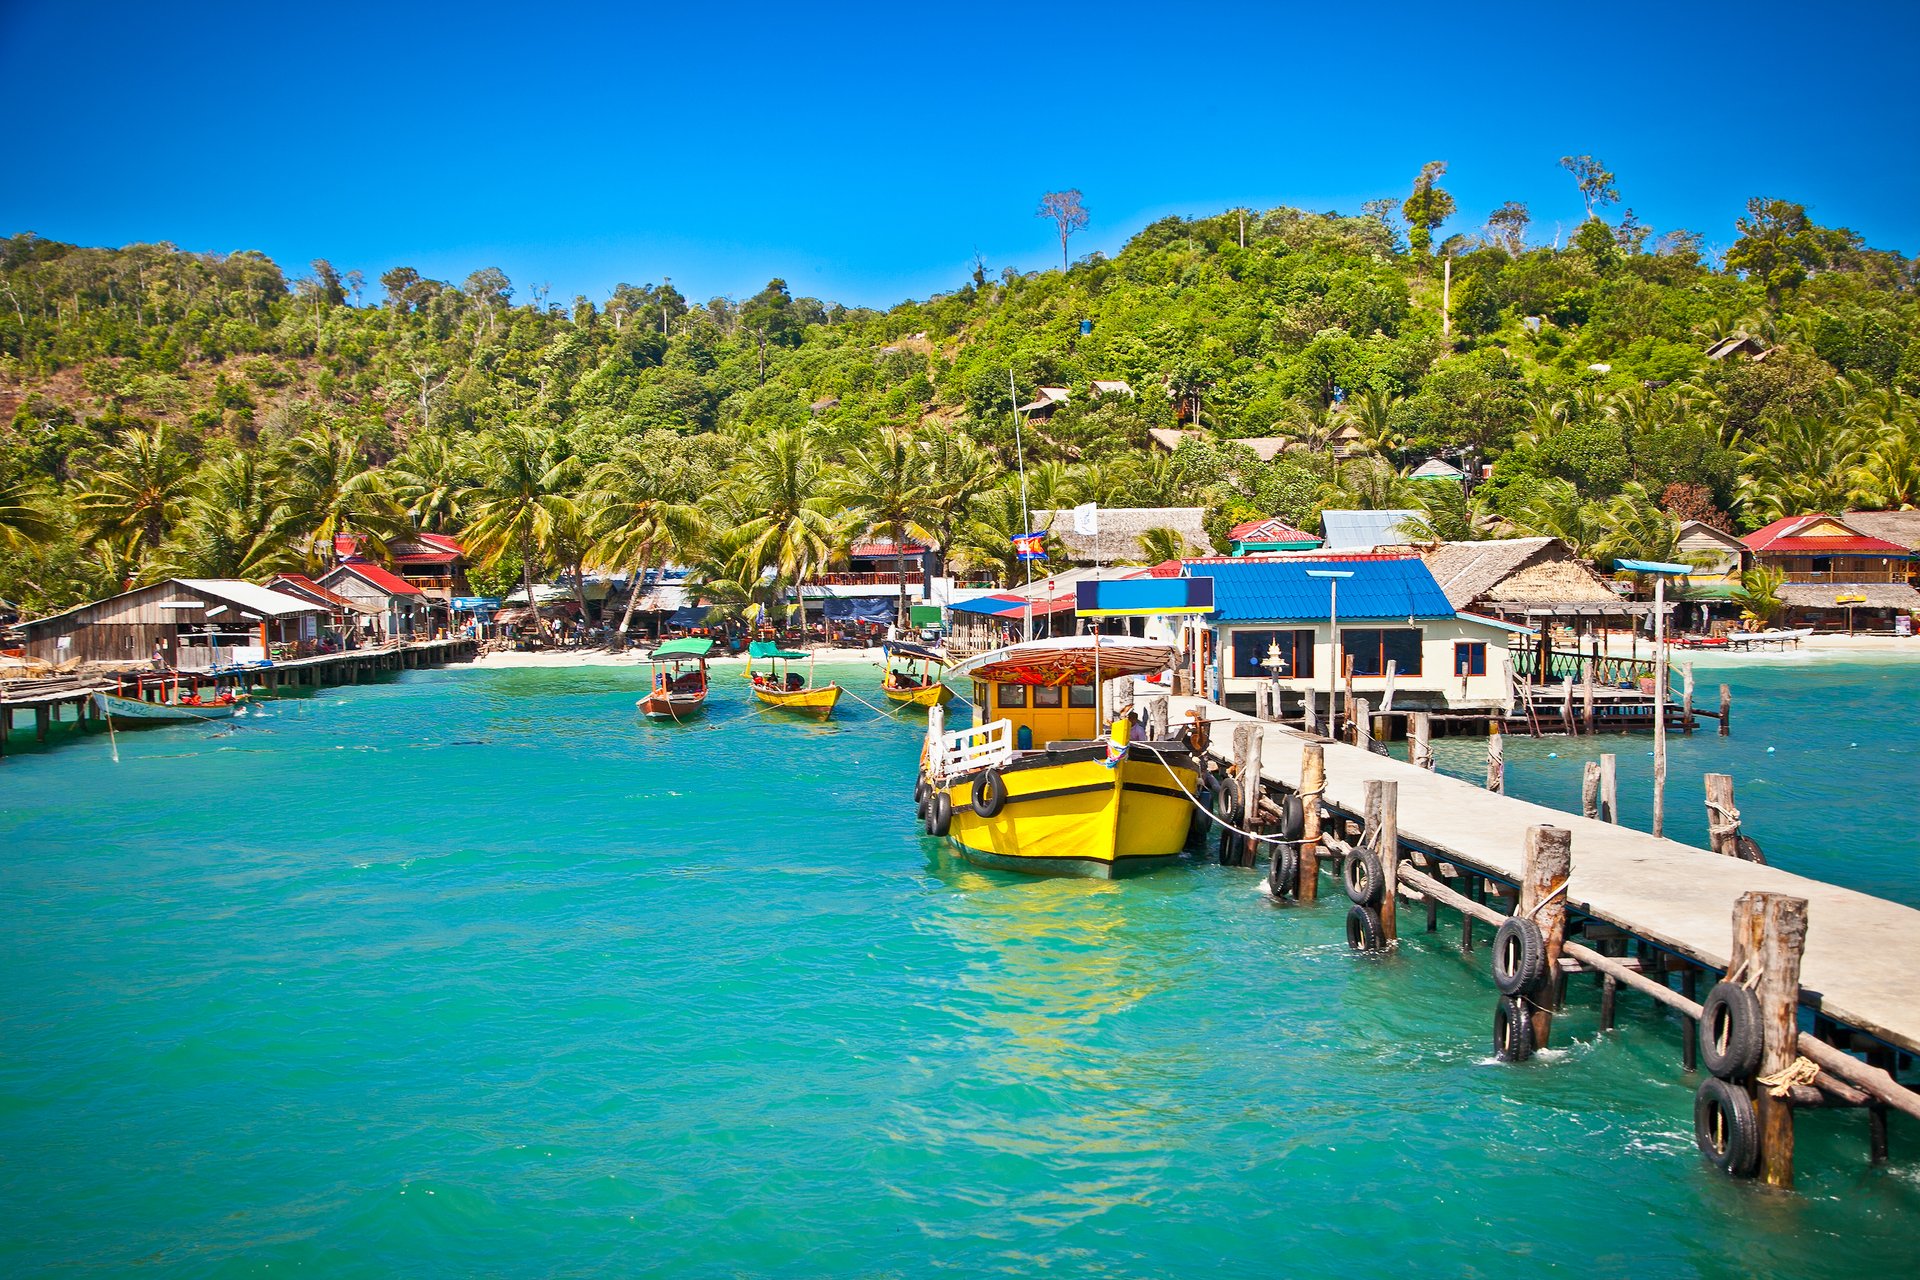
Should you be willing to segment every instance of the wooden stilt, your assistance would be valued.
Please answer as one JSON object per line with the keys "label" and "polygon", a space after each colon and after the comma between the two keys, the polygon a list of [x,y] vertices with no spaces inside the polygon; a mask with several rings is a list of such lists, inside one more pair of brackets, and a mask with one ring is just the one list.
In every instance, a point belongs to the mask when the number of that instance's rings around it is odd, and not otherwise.
{"label": "wooden stilt", "polygon": [[1601,1009],[1600,1014],[1600,1028],[1602,1032],[1612,1031],[1615,1025],[1618,981],[1612,974],[1602,975]]}
{"label": "wooden stilt", "polygon": [[[1235,764],[1242,795],[1242,809],[1236,821],[1247,832],[1257,830],[1261,792],[1261,762],[1264,731],[1259,724],[1240,724],[1235,726],[1234,741]],[[1239,866],[1253,866],[1258,846],[1248,840],[1241,847]],[[1157,701],[1164,708],[1165,699]]]}
{"label": "wooden stilt", "polygon": [[1486,789],[1494,793],[1502,793],[1504,789],[1504,759],[1503,736],[1496,722],[1490,729],[1488,740],[1487,774]]}
{"label": "wooden stilt", "polygon": [[1731,698],[1730,685],[1722,683],[1720,687],[1720,707],[1718,735],[1724,737],[1730,736],[1730,720]]}
{"label": "wooden stilt", "polygon": [[47,740],[51,720],[50,709],[46,704],[40,704],[34,708],[36,741],[43,743]]}
{"label": "wooden stilt", "polygon": [[1582,797],[1582,815],[1591,819],[1599,817],[1601,776],[1601,767],[1598,761],[1586,761],[1583,768]]}
{"label": "wooden stilt", "polygon": [[1397,915],[1399,844],[1397,830],[1398,782],[1389,780],[1368,780],[1365,785],[1365,813],[1367,830],[1374,836],[1374,847],[1383,872],[1382,894],[1379,908],[1383,944],[1391,947],[1397,940]]}
{"label": "wooden stilt", "polygon": [[1601,775],[1598,816],[1603,821],[1616,824],[1620,822],[1618,806],[1617,756],[1612,753],[1603,753],[1599,759]]}
{"label": "wooden stilt", "polygon": [[1528,827],[1516,913],[1531,916],[1545,940],[1547,981],[1532,1009],[1535,1047],[1548,1048],[1553,1010],[1559,1007],[1563,982],[1559,969],[1565,931],[1565,889],[1571,870],[1571,833],[1565,829],[1542,825]]}
{"label": "wooden stilt", "polygon": [[1303,828],[1300,846],[1300,865],[1296,901],[1308,905],[1316,900],[1319,875],[1319,853],[1322,828],[1321,799],[1325,784],[1325,767],[1324,748],[1318,743],[1307,743],[1302,746],[1301,785],[1300,796],[1303,808]]}
{"label": "wooden stilt", "polygon": [[[1698,1050],[1697,1019],[1690,1017],[1682,1017],[1683,1043],[1683,1070],[1693,1072],[1697,1070],[1697,1054]],[[1681,972],[1681,992],[1688,1000],[1697,1002],[1698,971],[1689,964]]]}
{"label": "wooden stilt", "polygon": [[1695,728],[1694,697],[1695,685],[1693,665],[1690,661],[1682,664],[1683,698],[1683,712],[1682,725],[1684,734],[1691,735]]}
{"label": "wooden stilt", "polygon": [[[1807,900],[1783,894],[1754,891],[1743,894],[1735,903],[1729,977],[1752,987],[1760,1002],[1763,1037],[1760,1077],[1782,1072],[1799,1057],[1797,1016],[1801,960],[1807,929]],[[1760,1160],[1757,1176],[1768,1185],[1783,1188],[1793,1186],[1794,1140],[1792,1102],[1757,1083],[1754,1088],[1760,1131]]]}
{"label": "wooden stilt", "polygon": [[1371,750],[1372,739],[1371,730],[1371,709],[1367,699],[1350,699],[1350,707],[1352,743],[1363,750]]}
{"label": "wooden stilt", "polygon": [[1726,774],[1709,773],[1704,776],[1705,798],[1709,828],[1709,846],[1715,853],[1736,858],[1740,856],[1740,826],[1738,810],[1735,806],[1733,778]]}
{"label": "wooden stilt", "polygon": [[1415,766],[1431,771],[1436,769],[1432,745],[1432,722],[1429,714],[1420,711],[1410,717],[1410,760]]}

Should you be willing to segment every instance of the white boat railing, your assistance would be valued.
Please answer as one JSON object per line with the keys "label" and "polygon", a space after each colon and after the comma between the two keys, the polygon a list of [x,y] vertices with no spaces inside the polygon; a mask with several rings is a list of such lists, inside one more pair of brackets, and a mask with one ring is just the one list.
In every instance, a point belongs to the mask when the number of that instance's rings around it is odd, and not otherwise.
{"label": "white boat railing", "polygon": [[932,771],[937,778],[944,778],[986,767],[1002,765],[1011,760],[1014,754],[1013,726],[1009,720],[996,720],[985,725],[949,732],[943,731],[941,717],[932,717],[929,724],[928,755]]}

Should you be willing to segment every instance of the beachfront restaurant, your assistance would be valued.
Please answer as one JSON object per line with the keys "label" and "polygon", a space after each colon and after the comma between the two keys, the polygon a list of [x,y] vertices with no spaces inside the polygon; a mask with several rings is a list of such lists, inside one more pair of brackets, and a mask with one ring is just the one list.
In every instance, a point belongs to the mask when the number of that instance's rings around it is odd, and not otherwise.
{"label": "beachfront restaurant", "polygon": [[15,626],[25,656],[58,665],[71,661],[149,665],[158,650],[162,666],[187,671],[267,659],[275,645],[314,640],[329,611],[313,602],[240,580],[173,578]]}
{"label": "beachfront restaurant", "polygon": [[1266,560],[1217,558],[1183,563],[1184,574],[1214,578],[1214,613],[1196,621],[1196,633],[1185,647],[1208,696],[1236,710],[1253,712],[1257,690],[1279,688],[1284,716],[1299,713],[1310,690],[1322,700],[1330,687],[1347,688],[1341,669],[1344,658],[1353,659],[1353,693],[1380,710],[1390,689],[1393,710],[1506,712],[1513,700],[1508,663],[1509,645],[1528,634],[1527,628],[1456,610],[1422,561],[1411,556],[1347,556]]}

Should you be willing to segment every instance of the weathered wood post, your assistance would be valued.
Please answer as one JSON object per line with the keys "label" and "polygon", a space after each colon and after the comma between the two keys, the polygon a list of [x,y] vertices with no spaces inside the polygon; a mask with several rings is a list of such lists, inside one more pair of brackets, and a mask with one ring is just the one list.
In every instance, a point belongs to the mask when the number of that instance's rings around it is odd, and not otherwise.
{"label": "weathered wood post", "polygon": [[1381,923],[1383,945],[1390,946],[1397,940],[1397,892],[1399,849],[1397,830],[1397,780],[1369,780],[1365,785],[1365,819],[1367,831],[1374,836],[1374,848],[1382,869],[1382,892],[1378,910]]}
{"label": "weathered wood post", "polygon": [[1710,847],[1714,853],[1736,858],[1740,856],[1740,828],[1739,813],[1735,806],[1733,778],[1729,775],[1710,773],[1704,776],[1705,798],[1708,818]]}
{"label": "weathered wood post", "polygon": [[1388,712],[1392,710],[1397,670],[1397,661],[1389,659],[1386,664],[1384,689],[1380,706],[1381,712]]}
{"label": "weathered wood post", "polygon": [[[1797,1011],[1801,962],[1807,927],[1807,900],[1789,895],[1758,891],[1743,894],[1735,904],[1729,974],[1744,974],[1751,981],[1761,1009],[1763,1048],[1758,1076],[1767,1077],[1785,1071],[1798,1057]],[[1787,1188],[1793,1185],[1794,1135],[1791,1101],[1756,1082],[1754,1090],[1760,1133],[1760,1154],[1757,1176],[1769,1186]]]}
{"label": "weathered wood post", "polygon": [[1488,740],[1487,774],[1486,789],[1494,793],[1502,793],[1504,789],[1504,765],[1503,736],[1498,725],[1494,724],[1490,728]]}
{"label": "weathered wood post", "polygon": [[1600,758],[1601,781],[1599,802],[1600,806],[1599,817],[1602,821],[1618,824],[1620,820],[1618,805],[1617,756],[1612,753],[1603,753]]}
{"label": "weathered wood post", "polygon": [[1532,1010],[1535,1048],[1548,1048],[1553,1009],[1559,1008],[1563,983],[1559,969],[1565,931],[1565,888],[1571,871],[1571,833],[1566,829],[1542,825],[1527,828],[1523,871],[1514,913],[1532,916],[1545,942],[1547,979]]}
{"label": "weathered wood post", "polygon": [[1131,676],[1111,679],[1107,683],[1107,701],[1110,719],[1130,718],[1134,705],[1134,682]]}
{"label": "weathered wood post", "polygon": [[51,719],[49,706],[43,703],[35,706],[34,710],[36,741],[43,743],[47,740]]}
{"label": "weathered wood post", "polygon": [[1149,741],[1165,741],[1169,733],[1169,718],[1170,702],[1166,695],[1160,695],[1147,700],[1145,704]]}
{"label": "weathered wood post", "polygon": [[1601,767],[1598,761],[1586,761],[1583,768],[1582,799],[1582,810],[1583,816],[1591,819],[1598,818],[1600,805]]}
{"label": "weathered wood post", "polygon": [[1371,709],[1367,699],[1355,699],[1352,703],[1352,744],[1364,750],[1371,750],[1372,741]]}
{"label": "weathered wood post", "polygon": [[[1261,794],[1261,767],[1264,730],[1259,724],[1240,724],[1235,726],[1234,745],[1237,776],[1242,793],[1242,807],[1237,824],[1245,831],[1257,830]],[[1253,841],[1246,841],[1241,848],[1239,866],[1253,866],[1258,848]]]}
{"label": "weathered wood post", "polygon": [[1417,767],[1432,771],[1435,767],[1431,736],[1432,730],[1431,718],[1428,713],[1418,712],[1411,715],[1410,732],[1410,760]]}
{"label": "weathered wood post", "polygon": [[1683,700],[1683,734],[1690,735],[1694,730],[1695,724],[1694,701],[1695,684],[1693,664],[1690,660],[1682,664]]}
{"label": "weathered wood post", "polygon": [[[1354,695],[1353,691],[1354,669],[1354,656],[1342,650],[1342,665],[1344,677],[1344,699],[1342,706],[1346,720],[1351,723],[1354,713]],[[1334,719],[1332,707],[1329,711],[1330,723]],[[1339,736],[1335,733],[1329,736]]]}
{"label": "weathered wood post", "polygon": [[1595,671],[1599,658],[1599,642],[1596,636],[1591,642],[1591,650],[1583,664],[1583,731],[1590,736],[1595,732]]}
{"label": "weathered wood post", "polygon": [[1563,730],[1570,736],[1578,736],[1579,726],[1574,716],[1574,678],[1570,673],[1562,684],[1563,693],[1561,710]]}
{"label": "weathered wood post", "polygon": [[1317,723],[1315,691],[1310,687],[1304,691],[1303,704],[1303,717],[1302,724],[1303,730],[1309,733],[1318,733]]}
{"label": "weathered wood post", "polygon": [[1720,685],[1718,734],[1723,737],[1730,736],[1730,719],[1731,697],[1730,686],[1724,683]]}
{"label": "weathered wood post", "polygon": [[1325,786],[1324,748],[1318,743],[1309,743],[1302,746],[1301,783],[1300,797],[1302,804],[1303,818],[1296,901],[1305,904],[1316,901],[1319,867],[1319,851],[1322,826],[1321,801]]}

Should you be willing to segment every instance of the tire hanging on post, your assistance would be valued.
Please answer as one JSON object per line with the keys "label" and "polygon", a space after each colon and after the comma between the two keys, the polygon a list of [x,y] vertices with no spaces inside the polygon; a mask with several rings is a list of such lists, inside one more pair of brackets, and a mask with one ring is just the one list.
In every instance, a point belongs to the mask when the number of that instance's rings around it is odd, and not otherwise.
{"label": "tire hanging on post", "polygon": [[1546,947],[1544,937],[1538,925],[1532,919],[1516,916],[1503,921],[1496,933],[1493,947],[1492,972],[1496,988],[1505,996],[1531,995],[1542,987],[1546,979]]}
{"label": "tire hanging on post", "polygon": [[1384,927],[1379,914],[1372,906],[1357,903],[1350,907],[1346,922],[1346,936],[1350,949],[1376,954],[1384,949]]}
{"label": "tire hanging on post", "polygon": [[1758,999],[1748,988],[1723,980],[1715,984],[1703,1005],[1698,1025],[1699,1046],[1702,1063],[1715,1078],[1733,1081],[1749,1079],[1759,1068],[1763,1053],[1762,1013]]}
{"label": "tire hanging on post", "polygon": [[1536,1051],[1531,1011],[1524,999],[1513,995],[1506,995],[1501,997],[1496,1007],[1493,1024],[1493,1041],[1496,1058],[1504,1062],[1521,1062],[1530,1059]]}
{"label": "tire hanging on post", "polygon": [[1702,1081],[1696,1094],[1694,1113],[1697,1146],[1708,1161],[1733,1177],[1752,1178],[1757,1166],[1760,1148],[1759,1123],[1754,1102],[1742,1087],[1715,1076]]}

